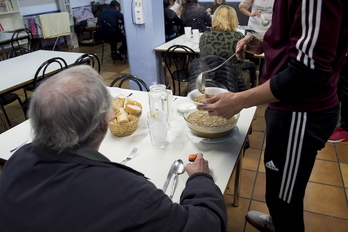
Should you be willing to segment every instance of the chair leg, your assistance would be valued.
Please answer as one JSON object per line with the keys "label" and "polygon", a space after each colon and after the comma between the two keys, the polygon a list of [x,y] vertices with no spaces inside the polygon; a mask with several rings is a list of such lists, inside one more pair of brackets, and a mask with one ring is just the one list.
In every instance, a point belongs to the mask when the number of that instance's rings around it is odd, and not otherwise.
{"label": "chair leg", "polygon": [[7,125],[5,125],[5,129],[6,127],[11,128],[12,127],[10,121],[3,105],[1,105],[1,107],[0,111],[2,111],[2,113],[6,120]]}
{"label": "chair leg", "polygon": [[104,49],[104,42],[103,41],[101,42],[102,46],[102,54],[101,63],[103,63]]}

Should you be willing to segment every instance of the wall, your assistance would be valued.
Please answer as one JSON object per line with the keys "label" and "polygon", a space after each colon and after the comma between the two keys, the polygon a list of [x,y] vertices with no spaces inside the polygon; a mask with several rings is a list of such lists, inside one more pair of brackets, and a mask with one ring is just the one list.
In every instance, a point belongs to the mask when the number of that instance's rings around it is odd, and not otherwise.
{"label": "wall", "polygon": [[128,57],[131,73],[141,78],[149,85],[156,83],[161,82],[161,54],[153,51],[153,48],[165,42],[164,33],[164,23],[163,0],[143,0],[145,23],[140,25],[133,23],[132,6],[133,0],[120,0],[121,6],[124,15],[125,23],[125,28],[128,50]]}
{"label": "wall", "polygon": [[[20,7],[21,13],[23,16],[28,15],[38,14],[52,12],[58,12],[59,10],[58,0],[18,0]],[[90,5],[91,1],[92,0],[70,0],[71,5],[72,9],[80,6],[85,6]],[[108,3],[111,1],[105,1]],[[99,0],[99,2],[103,2],[101,1]]]}

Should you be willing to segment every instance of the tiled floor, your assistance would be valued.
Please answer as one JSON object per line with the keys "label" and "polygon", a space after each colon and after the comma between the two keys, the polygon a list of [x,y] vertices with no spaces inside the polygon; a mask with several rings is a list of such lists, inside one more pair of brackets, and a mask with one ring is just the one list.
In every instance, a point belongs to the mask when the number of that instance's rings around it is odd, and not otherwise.
{"label": "tiled floor", "polygon": [[[348,231],[348,143],[341,143],[335,144],[327,143],[325,148],[319,152],[315,166],[307,188],[305,199],[305,223],[307,232],[344,232]],[[262,163],[265,133],[265,124],[263,115],[265,106],[259,106],[252,127],[253,130],[250,136],[250,143],[251,147],[246,151],[243,161],[243,166],[239,207],[233,207],[233,182],[229,184],[229,188],[225,192],[225,197],[228,210],[228,231],[235,232],[254,232],[258,231],[245,221],[245,215],[248,210],[256,210],[268,212],[265,202],[265,169]],[[102,67],[101,75],[104,79],[107,86],[115,78],[130,71],[128,65],[119,60],[114,64],[109,55],[109,48],[105,45],[104,61]],[[15,125],[23,121],[24,117],[19,108],[17,102],[6,107],[6,109],[10,117],[11,121]],[[92,52],[97,54],[101,58],[101,45],[88,47],[84,46],[74,50],[80,52]],[[17,91],[17,93],[24,97],[23,91]],[[0,125],[0,133],[4,131],[3,125]]]}

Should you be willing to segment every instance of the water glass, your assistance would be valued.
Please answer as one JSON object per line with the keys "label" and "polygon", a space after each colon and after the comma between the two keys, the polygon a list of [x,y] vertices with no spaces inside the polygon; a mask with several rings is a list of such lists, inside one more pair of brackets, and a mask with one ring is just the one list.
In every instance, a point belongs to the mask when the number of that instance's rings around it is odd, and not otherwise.
{"label": "water glass", "polygon": [[152,146],[156,148],[162,148],[166,145],[167,135],[167,117],[165,112],[157,111],[152,111],[148,113],[147,114],[147,121],[151,140]]}
{"label": "water glass", "polygon": [[184,27],[185,34],[186,40],[190,41],[191,39],[191,33],[192,27]]}

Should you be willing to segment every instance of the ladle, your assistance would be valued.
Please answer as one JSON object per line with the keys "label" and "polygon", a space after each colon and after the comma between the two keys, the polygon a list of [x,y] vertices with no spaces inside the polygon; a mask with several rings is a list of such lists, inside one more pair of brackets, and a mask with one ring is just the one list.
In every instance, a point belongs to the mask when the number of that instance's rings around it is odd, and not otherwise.
{"label": "ladle", "polygon": [[185,166],[182,160],[180,159],[179,159],[175,161],[174,166],[174,171],[175,175],[174,177],[172,190],[170,195],[170,199],[172,199],[173,196],[176,188],[177,186],[177,181],[178,175],[184,173],[185,169]]}
{"label": "ladle", "polygon": [[[214,71],[220,68],[221,67],[238,53],[236,52],[235,52],[227,59],[222,63],[216,67],[212,69],[205,71],[201,72],[198,76],[196,80],[196,88],[203,94],[205,94],[205,81],[207,73]],[[245,45],[249,44],[254,38],[253,36],[251,39],[247,41]]]}
{"label": "ladle", "polygon": [[266,27],[267,26],[270,24],[270,20],[266,19],[262,14],[263,13],[260,14],[262,18],[262,25]]}

